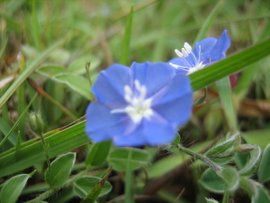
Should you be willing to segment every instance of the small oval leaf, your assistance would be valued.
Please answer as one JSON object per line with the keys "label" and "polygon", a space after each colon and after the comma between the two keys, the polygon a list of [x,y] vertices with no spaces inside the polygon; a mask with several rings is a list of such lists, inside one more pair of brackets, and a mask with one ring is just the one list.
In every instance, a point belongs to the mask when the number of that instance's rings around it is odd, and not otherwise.
{"label": "small oval leaf", "polygon": [[0,202],[3,203],[15,203],[20,195],[28,180],[30,176],[27,174],[21,174],[11,178],[4,183],[0,192]]}
{"label": "small oval leaf", "polygon": [[109,155],[108,160],[113,169],[119,171],[135,170],[143,166],[147,165],[149,160],[149,156],[147,152],[143,150],[139,149],[131,148],[119,148],[112,150],[110,154]]}
{"label": "small oval leaf", "polygon": [[250,152],[248,153],[250,153],[250,157],[244,166],[239,172],[240,175],[251,175],[257,168],[258,167],[262,152],[261,154],[261,148],[259,146],[255,145],[254,144],[254,149]]}
{"label": "small oval leaf", "polygon": [[233,191],[238,188],[239,182],[239,176],[237,172],[234,168],[228,167],[229,168],[225,168],[218,172],[218,174],[216,173],[211,169],[210,168],[205,171],[202,175],[200,181],[201,185],[206,189],[211,192],[218,193],[223,193],[226,191]]}
{"label": "small oval leaf", "polygon": [[108,155],[111,146],[111,142],[109,141],[103,141],[105,142],[96,143],[91,146],[86,160],[86,165],[91,166],[96,166],[100,165],[105,162]]}
{"label": "small oval leaf", "polygon": [[260,182],[266,182],[270,180],[270,172],[269,168],[270,164],[270,144],[268,144],[264,151],[259,167],[258,172],[258,177]]}
{"label": "small oval leaf", "polygon": [[[85,176],[76,180],[73,186],[74,186],[74,192],[81,198],[86,198],[87,196],[95,187],[102,179],[102,178],[94,176]],[[98,196],[99,197],[101,197],[107,194],[111,191],[112,187],[110,183],[107,181],[106,180],[104,184],[102,187]]]}
{"label": "small oval leaf", "polygon": [[211,198],[206,198],[206,202],[209,203],[220,203],[216,200]]}
{"label": "small oval leaf", "polygon": [[209,169],[205,170],[200,179],[200,184],[207,190],[211,192],[218,193],[223,193],[225,190],[226,186],[224,182],[221,177],[218,176],[212,169],[208,168]]}
{"label": "small oval leaf", "polygon": [[217,172],[217,175],[221,177],[225,183],[226,185],[226,191],[233,191],[237,189],[239,185],[239,175],[236,169],[231,167],[227,167],[225,168],[224,168],[220,171]]}
{"label": "small oval leaf", "polygon": [[68,178],[70,174],[75,161],[76,154],[74,153],[67,153],[58,157],[51,163],[49,168],[46,170],[45,174],[45,178],[46,182],[50,185],[51,188],[58,188],[62,186],[66,181]]}
{"label": "small oval leaf", "polygon": [[254,196],[252,196],[252,203],[268,203],[270,202],[270,198],[268,193],[266,189],[260,185],[258,184],[257,183],[256,191]]}
{"label": "small oval leaf", "polygon": [[214,157],[218,155],[226,152],[231,148],[233,147],[234,143],[235,142],[239,139],[239,135],[238,133],[230,137],[224,141],[219,143],[208,150],[206,154],[209,157]]}

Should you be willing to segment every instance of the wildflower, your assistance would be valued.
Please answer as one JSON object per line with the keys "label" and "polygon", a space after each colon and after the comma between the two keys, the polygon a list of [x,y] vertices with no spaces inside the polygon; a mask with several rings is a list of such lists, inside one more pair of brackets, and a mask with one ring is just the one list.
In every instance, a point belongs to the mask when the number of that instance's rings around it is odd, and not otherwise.
{"label": "wildflower", "polygon": [[227,30],[224,30],[224,31],[218,39],[217,38],[209,37],[195,43],[195,46],[192,50],[192,47],[186,42],[184,43],[184,47],[180,50],[176,49],[175,52],[178,57],[173,59],[169,61],[170,65],[174,67],[177,71],[178,72],[183,73],[188,75],[206,67],[212,63],[217,61],[220,60],[225,57],[227,49],[230,47],[230,39],[228,35],[227,34]]}
{"label": "wildflower", "polygon": [[192,110],[192,91],[188,77],[184,75],[176,75],[175,70],[167,63],[135,63],[134,61],[130,68],[116,63],[100,73],[92,89],[92,91],[97,99],[88,106],[86,114],[86,132],[93,142],[98,142],[111,139],[116,146],[128,146],[157,145],[168,144],[175,138],[178,128],[188,121]]}

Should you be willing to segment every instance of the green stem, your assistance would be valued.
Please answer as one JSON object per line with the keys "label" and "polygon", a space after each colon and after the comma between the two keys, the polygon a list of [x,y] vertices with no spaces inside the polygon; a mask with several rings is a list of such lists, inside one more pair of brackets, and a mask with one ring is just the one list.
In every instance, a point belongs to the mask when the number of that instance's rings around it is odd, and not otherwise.
{"label": "green stem", "polygon": [[212,161],[212,160],[205,156],[201,154],[199,154],[187,148],[186,148],[179,144],[180,145],[177,145],[178,148],[187,154],[194,157],[196,159],[198,159],[202,161],[206,164],[212,169],[216,172],[221,170],[222,168],[222,167]]}
{"label": "green stem", "polygon": [[[42,201],[46,199],[52,195],[59,190],[59,189],[68,187],[72,185],[76,180],[84,175],[85,175],[86,171],[83,171],[81,172],[76,175],[75,175],[68,180],[61,188],[57,189],[49,189],[46,191],[40,194],[35,198],[26,202],[27,203],[32,203]],[[31,187],[30,192],[31,190],[35,191],[38,191],[42,189],[46,189],[46,185],[41,185],[41,187],[39,187],[40,185],[36,187],[40,189],[32,188]],[[28,192],[29,194],[29,191]]]}
{"label": "green stem", "polygon": [[26,203],[35,203],[43,200],[48,198],[49,197],[56,192],[54,191],[56,190],[49,190],[41,194],[35,198],[29,201],[24,202]]}
{"label": "green stem", "polygon": [[223,197],[222,203],[229,203],[229,192],[225,191]]}
{"label": "green stem", "polygon": [[125,203],[132,203],[134,202],[133,195],[133,186],[132,188],[133,180],[133,172],[131,170],[127,170],[125,174]]}
{"label": "green stem", "polygon": [[[130,164],[128,164],[125,172],[125,203],[134,203],[133,194],[133,171],[129,168]],[[132,151],[129,151],[128,157],[128,161],[130,160],[132,155]]]}

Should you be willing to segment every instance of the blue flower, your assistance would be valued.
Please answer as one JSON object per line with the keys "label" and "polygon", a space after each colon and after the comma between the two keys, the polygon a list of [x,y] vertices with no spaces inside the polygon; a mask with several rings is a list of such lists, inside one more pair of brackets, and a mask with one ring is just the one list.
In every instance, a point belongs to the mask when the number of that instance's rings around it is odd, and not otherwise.
{"label": "blue flower", "polygon": [[184,75],[177,75],[174,69],[167,63],[153,63],[148,62],[144,63],[132,63],[131,68],[118,64],[111,65],[108,69],[101,71],[91,90],[97,99],[88,106],[86,114],[86,133],[93,142],[100,142],[104,140],[112,140],[116,146],[128,146],[157,145],[168,144],[175,138],[178,128],[187,122],[191,115],[192,109],[192,91],[188,77]]}
{"label": "blue flower", "polygon": [[221,36],[217,39],[218,38],[209,37],[195,43],[195,46],[192,50],[192,47],[186,42],[184,43],[184,47],[180,50],[176,49],[175,52],[176,53],[178,57],[171,60],[169,62],[179,73],[190,74],[194,72],[204,68],[212,63],[222,59],[226,56],[226,52],[227,50],[230,46],[231,42],[226,30],[225,29]]}

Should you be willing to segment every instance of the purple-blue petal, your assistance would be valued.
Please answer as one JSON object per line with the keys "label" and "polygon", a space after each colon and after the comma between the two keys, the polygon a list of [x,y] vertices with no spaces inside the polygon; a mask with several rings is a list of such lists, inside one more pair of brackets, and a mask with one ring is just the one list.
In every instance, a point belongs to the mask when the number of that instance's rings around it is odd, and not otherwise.
{"label": "purple-blue petal", "polygon": [[188,72],[189,68],[192,68],[194,66],[194,62],[190,63],[183,57],[177,57],[172,59],[168,62],[181,67],[177,68],[175,68],[176,72],[179,74],[185,74],[185,76]]}
{"label": "purple-blue petal", "polygon": [[129,122],[129,118],[124,114],[112,114],[110,109],[104,105],[98,102],[92,102],[88,107],[86,113],[86,133],[93,142],[99,142],[104,140],[113,139],[111,138],[115,135],[122,134],[124,133],[126,124]]}
{"label": "purple-blue petal", "polygon": [[176,127],[179,127],[187,122],[191,115],[192,111],[192,90],[190,84],[189,78],[186,76],[181,74],[177,74],[167,89],[167,92],[163,95],[155,100],[154,101],[153,105],[153,109],[166,120]]}
{"label": "purple-blue petal", "polygon": [[131,69],[133,76],[133,80],[138,80],[142,85],[146,86],[147,90],[147,97],[151,96],[160,89],[170,82],[173,77],[174,77],[175,73],[174,69],[167,63],[150,63],[152,62],[138,63],[134,62],[131,67]]}
{"label": "purple-blue petal", "polygon": [[126,146],[124,147],[133,146],[139,146],[148,145],[152,146],[168,144],[174,140],[176,133],[176,129],[171,126],[170,123],[166,122],[156,122],[152,120],[150,120],[144,119],[142,122],[134,132],[128,135],[116,136],[113,139],[113,143],[117,146]]}
{"label": "purple-blue petal", "polygon": [[130,85],[131,77],[130,69],[128,67],[118,64],[112,64],[108,69],[101,71],[95,83],[92,88],[92,91],[98,101],[104,104],[108,107],[113,108],[118,108],[122,106],[126,103],[124,99],[124,86],[126,85]]}
{"label": "purple-blue petal", "polygon": [[163,123],[151,121],[152,120],[144,120],[142,126],[142,130],[147,144],[152,146],[159,145],[163,145],[171,143],[174,139],[176,135],[177,131],[177,129],[172,126],[169,122],[163,122]]}
{"label": "purple-blue petal", "polygon": [[211,54],[212,50],[215,45],[217,41],[217,39],[212,37],[208,37],[200,41],[195,43],[195,48],[194,46],[193,52],[198,60],[206,64],[208,63],[209,55]]}
{"label": "purple-blue petal", "polygon": [[226,56],[226,52],[229,48],[231,44],[231,41],[227,33],[227,30],[224,30],[224,31],[218,39],[214,47],[212,48],[211,52],[210,57],[212,61],[213,62],[221,59],[225,57]]}

